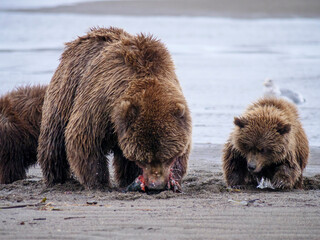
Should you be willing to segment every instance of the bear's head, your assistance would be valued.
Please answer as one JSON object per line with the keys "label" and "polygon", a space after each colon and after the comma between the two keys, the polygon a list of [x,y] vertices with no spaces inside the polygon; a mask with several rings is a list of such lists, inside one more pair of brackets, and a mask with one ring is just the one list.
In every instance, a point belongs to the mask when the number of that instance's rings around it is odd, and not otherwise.
{"label": "bear's head", "polygon": [[249,172],[258,175],[265,168],[281,164],[288,155],[290,151],[290,138],[291,126],[288,122],[285,117],[273,109],[268,107],[257,110],[250,111],[242,117],[235,117],[234,122],[235,126],[236,126],[232,140],[235,147],[247,161],[247,167]]}
{"label": "bear's head", "polygon": [[164,189],[168,182],[172,166],[177,158],[185,153],[191,142],[191,117],[185,100],[180,91],[173,95],[168,94],[169,89],[165,91],[158,85],[153,86],[151,83],[147,88],[140,91],[132,97],[119,101],[114,116],[114,125],[118,139],[118,143],[125,157],[131,161],[134,161],[143,171],[146,186],[150,189]]}

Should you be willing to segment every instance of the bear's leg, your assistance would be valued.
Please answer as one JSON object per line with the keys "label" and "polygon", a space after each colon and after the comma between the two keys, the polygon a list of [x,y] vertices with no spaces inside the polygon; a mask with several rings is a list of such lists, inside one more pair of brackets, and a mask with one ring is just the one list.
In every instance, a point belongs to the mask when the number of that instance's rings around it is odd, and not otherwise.
{"label": "bear's leg", "polygon": [[24,167],[23,160],[24,162],[23,154],[21,151],[21,149],[14,153],[11,151],[15,151],[17,149],[0,149],[0,184],[6,184],[11,183],[18,180],[24,179],[26,176],[26,170]]}
{"label": "bear's leg", "polygon": [[140,168],[132,161],[130,161],[123,156],[122,151],[118,148],[114,150],[114,156],[113,165],[115,169],[115,176],[116,180],[121,188],[126,187],[134,181],[142,172],[141,168]]}
{"label": "bear's leg", "polygon": [[173,180],[177,181],[179,185],[180,184],[181,186],[182,179],[186,173],[187,172],[188,162],[188,158],[191,148],[191,146],[189,145],[186,151],[186,153],[176,159],[176,160],[171,168],[172,176]]}
{"label": "bear's leg", "polygon": [[309,147],[307,138],[304,133],[303,135],[302,133],[302,137],[299,137],[299,143],[300,143],[298,147],[298,155],[296,152],[296,157],[298,160],[299,165],[301,170],[301,174],[294,187],[294,188],[301,189],[303,188],[303,171],[305,168],[307,164],[309,155]]}
{"label": "bear's leg", "polygon": [[233,187],[241,187],[245,185],[253,184],[254,182],[253,178],[249,173],[247,169],[247,162],[245,158],[240,155],[232,146],[232,145],[229,141],[225,146],[223,152],[223,160],[222,158],[223,164],[223,169],[226,181],[228,186]]}
{"label": "bear's leg", "polygon": [[298,189],[302,189],[303,187],[303,175],[301,174],[300,176],[293,187],[294,188]]}
{"label": "bear's leg", "polygon": [[12,110],[9,99],[5,98],[0,99],[0,183],[10,183],[14,181],[24,179],[26,176],[26,171],[29,166],[36,163],[36,157],[35,153],[36,149],[35,139],[31,136],[35,135],[35,134],[29,124],[24,122],[20,120],[19,116],[16,112]]}
{"label": "bear's leg", "polygon": [[289,163],[289,161],[288,161],[278,167],[272,179],[272,183],[275,188],[286,189],[291,189],[296,186],[298,188],[302,187],[302,172],[300,167],[299,164],[295,163]]}
{"label": "bear's leg", "polygon": [[60,116],[56,116],[53,114],[49,116],[46,112],[46,116],[42,118],[41,129],[38,144],[38,156],[37,154],[38,161],[42,169],[42,171],[46,184],[50,186],[56,183],[63,183],[70,178],[70,168],[67,160],[65,146],[64,128],[63,123]]}
{"label": "bear's leg", "polygon": [[74,105],[78,108],[74,108],[65,131],[66,144],[66,148],[68,159],[71,169],[75,174],[80,183],[89,189],[99,189],[104,190],[110,188],[108,164],[108,159],[106,158],[104,149],[109,147],[103,146],[103,144],[107,145],[109,144],[103,140],[106,139],[106,122],[104,118],[96,116],[103,116],[103,109],[98,109],[103,107],[105,103],[98,103],[93,106],[76,101]]}
{"label": "bear's leg", "polygon": [[26,176],[26,170],[24,162],[25,162],[25,149],[23,146],[24,142],[23,141],[23,134],[14,130],[16,126],[12,126],[12,129],[5,129],[8,131],[4,131],[4,126],[0,122],[0,135],[1,133],[0,142],[0,184],[6,184],[14,182],[14,181],[24,179]]}
{"label": "bear's leg", "polygon": [[181,156],[177,157],[177,158],[171,167],[170,172],[171,170],[171,173],[169,177],[169,181],[167,187],[169,190],[173,190],[173,192],[180,192],[182,191],[181,186],[182,179],[186,173],[187,172],[188,160],[189,152]]}

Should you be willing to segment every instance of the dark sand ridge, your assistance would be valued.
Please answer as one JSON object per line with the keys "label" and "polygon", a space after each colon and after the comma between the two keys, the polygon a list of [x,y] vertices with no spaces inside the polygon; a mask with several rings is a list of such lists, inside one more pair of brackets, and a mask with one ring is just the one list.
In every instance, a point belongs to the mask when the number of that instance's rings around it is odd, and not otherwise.
{"label": "dark sand ridge", "polygon": [[[183,193],[177,194],[170,191],[166,191],[156,195],[149,195],[142,193],[123,193],[116,188],[111,192],[88,191],[75,181],[50,188],[46,188],[41,180],[41,173],[38,167],[31,169],[27,179],[10,184],[0,186],[0,239],[106,239],[238,239],[319,239],[320,233],[320,182],[319,167],[320,147],[313,147],[311,151],[312,155],[305,176],[305,190],[281,191],[269,191],[252,189],[242,190],[228,190],[225,185],[221,170],[221,145],[196,144],[191,155],[189,173],[185,179],[183,186]],[[19,208],[1,209],[4,206],[22,206]],[[38,204],[44,197],[48,198],[44,204]],[[319,175],[314,175],[315,168]]]}
{"label": "dark sand ridge", "polygon": [[143,0],[130,0],[128,1],[107,1],[87,2],[70,5],[54,7],[23,10],[19,11],[34,12],[61,13],[96,14],[111,15],[155,16],[201,16],[220,17],[243,18],[292,18],[296,17],[315,18],[320,18],[320,0],[222,0],[161,0],[157,1]]}

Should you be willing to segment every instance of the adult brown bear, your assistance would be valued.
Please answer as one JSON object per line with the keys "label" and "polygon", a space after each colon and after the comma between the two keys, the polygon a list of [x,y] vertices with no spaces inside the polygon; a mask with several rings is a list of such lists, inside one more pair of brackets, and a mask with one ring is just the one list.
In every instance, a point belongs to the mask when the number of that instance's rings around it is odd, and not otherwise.
{"label": "adult brown bear", "polygon": [[100,28],[91,30],[88,34],[68,43],[62,56],[61,61],[52,79],[44,100],[43,115],[38,150],[38,160],[42,168],[45,180],[48,185],[65,182],[72,171],[80,182],[89,189],[94,188],[104,189],[110,186],[106,154],[113,153],[114,157],[115,176],[121,188],[127,186],[142,174],[137,180],[143,185],[150,189],[164,189],[168,185],[179,185],[186,171],[191,142],[191,119],[188,107],[175,73],[174,66],[170,54],[162,43],[151,36],[138,35],[132,36],[121,29],[113,28]]}
{"label": "adult brown bear", "polygon": [[0,183],[10,183],[14,181],[22,179],[26,177],[26,170],[32,165],[36,163],[37,149],[38,139],[40,131],[41,115],[46,86],[30,86],[26,87],[20,87],[13,91],[5,95],[0,98]]}
{"label": "adult brown bear", "polygon": [[223,168],[226,181],[229,186],[256,185],[265,179],[270,181],[269,187],[281,189],[302,188],[302,174],[308,160],[309,150],[308,140],[300,122],[296,107],[292,104],[284,100],[273,98],[264,98],[251,105],[240,118],[234,118],[235,128],[224,148],[223,155]]}

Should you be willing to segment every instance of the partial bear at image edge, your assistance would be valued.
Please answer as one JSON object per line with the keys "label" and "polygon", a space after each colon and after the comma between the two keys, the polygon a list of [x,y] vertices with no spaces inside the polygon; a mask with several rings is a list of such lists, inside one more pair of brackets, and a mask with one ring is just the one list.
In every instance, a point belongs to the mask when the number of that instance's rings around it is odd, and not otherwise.
{"label": "partial bear at image edge", "polygon": [[234,118],[235,127],[224,147],[222,159],[224,175],[228,186],[237,188],[248,185],[256,186],[264,180],[270,181],[271,188],[280,189],[302,188],[302,181],[303,171],[308,161],[309,153],[309,146],[307,137],[299,119],[297,108],[292,104],[285,100],[276,98],[270,98],[266,97],[249,106],[242,116]]}
{"label": "partial bear at image edge", "polygon": [[37,162],[37,151],[38,139],[40,132],[40,127],[43,101],[46,89],[46,86],[26,86],[24,87],[20,87],[4,95],[0,99],[0,184],[6,184],[11,183],[17,180],[25,179],[26,175],[26,170]]}

